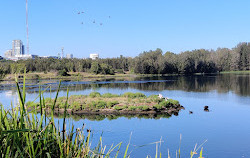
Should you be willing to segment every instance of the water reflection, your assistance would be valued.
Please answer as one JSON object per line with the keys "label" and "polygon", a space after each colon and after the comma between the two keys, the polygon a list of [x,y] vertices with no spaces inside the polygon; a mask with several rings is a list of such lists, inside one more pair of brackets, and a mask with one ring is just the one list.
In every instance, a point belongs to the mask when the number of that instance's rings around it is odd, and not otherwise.
{"label": "water reflection", "polygon": [[[97,114],[92,114],[86,115],[88,114],[83,114],[79,115],[75,114],[73,115],[67,115],[67,118],[70,118],[74,120],[74,121],[78,121],[83,119],[87,119],[91,121],[101,121],[105,119],[111,120],[115,120],[122,117],[129,119],[135,118],[148,119],[157,119],[166,118],[170,118],[171,116],[167,114],[137,114],[117,115],[109,114],[105,115]],[[57,114],[53,115],[57,118],[62,119],[63,117],[63,115]]]}
{"label": "water reflection", "polygon": [[[178,90],[190,92],[203,92],[216,91],[220,93],[226,93],[231,91],[241,96],[250,96],[250,87],[247,85],[250,85],[250,74],[224,74],[222,75],[203,75],[181,76],[153,77],[145,77],[129,78],[129,80],[119,80],[111,79],[113,80],[91,81],[90,82],[84,81],[63,81],[61,90],[66,92],[66,88],[69,87],[70,91],[80,91],[88,89],[92,89],[107,88],[107,89],[111,88],[126,89],[131,88],[146,91],[151,91],[174,90]],[[47,91],[56,92],[58,85],[58,80],[47,80],[39,81],[35,80],[31,81],[27,84],[27,93],[37,93],[39,90],[38,84],[42,84],[42,89],[48,88]],[[2,82],[0,86],[0,91],[11,91],[15,92],[16,88],[14,84]]]}

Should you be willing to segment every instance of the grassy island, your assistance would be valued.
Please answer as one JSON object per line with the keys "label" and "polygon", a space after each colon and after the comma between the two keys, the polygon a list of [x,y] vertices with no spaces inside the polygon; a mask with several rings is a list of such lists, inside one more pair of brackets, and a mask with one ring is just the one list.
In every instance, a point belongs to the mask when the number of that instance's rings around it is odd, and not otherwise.
{"label": "grassy island", "polygon": [[[177,100],[160,98],[156,95],[152,95],[148,97],[142,93],[134,93],[128,92],[120,95],[114,94],[109,93],[101,94],[97,92],[93,92],[88,95],[73,95],[68,98],[68,104],[67,113],[70,114],[151,114],[162,113],[170,115],[174,114],[177,115],[180,110],[185,108],[181,106]],[[55,105],[55,109],[54,113],[62,113],[63,115],[65,103],[67,99],[66,97],[58,97]],[[49,98],[45,98],[45,105],[47,112],[51,111],[53,103],[53,99]],[[39,109],[39,103],[27,102],[27,106],[31,109],[35,109],[35,108]]]}

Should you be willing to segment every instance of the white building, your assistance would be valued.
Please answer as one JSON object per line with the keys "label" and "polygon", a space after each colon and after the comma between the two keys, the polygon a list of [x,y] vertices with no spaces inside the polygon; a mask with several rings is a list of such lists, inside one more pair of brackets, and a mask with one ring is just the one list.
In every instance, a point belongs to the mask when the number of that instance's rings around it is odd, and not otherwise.
{"label": "white building", "polygon": [[68,59],[72,59],[73,58],[73,54],[66,54],[66,58]]}
{"label": "white building", "polygon": [[24,46],[21,40],[13,40],[12,43],[12,54],[13,56],[18,55],[24,55]]}
{"label": "white building", "polygon": [[26,54],[22,55],[16,55],[15,57],[19,60],[25,60],[30,59],[34,59],[39,56],[35,55],[30,55],[32,54],[27,55],[29,54]]}
{"label": "white building", "polygon": [[95,60],[99,58],[99,54],[90,54],[90,58],[93,60]]}
{"label": "white building", "polygon": [[10,58],[13,57],[12,50],[7,50],[4,54],[4,55],[6,58]]}
{"label": "white building", "polygon": [[5,55],[6,59],[15,61],[20,60],[33,59],[39,56],[35,55],[25,54],[24,47],[24,46],[21,40],[13,40],[12,43],[12,48],[11,50],[7,50],[5,53]]}

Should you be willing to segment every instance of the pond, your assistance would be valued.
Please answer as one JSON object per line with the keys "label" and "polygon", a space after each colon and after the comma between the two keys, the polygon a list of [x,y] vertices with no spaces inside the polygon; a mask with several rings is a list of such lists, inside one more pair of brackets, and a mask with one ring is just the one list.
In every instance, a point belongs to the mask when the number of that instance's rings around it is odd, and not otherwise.
{"label": "pond", "polygon": [[[92,116],[70,116],[67,120],[68,124],[72,124],[77,128],[81,128],[84,123],[87,129],[91,129],[93,136],[93,143],[97,142],[101,134],[103,138],[103,143],[109,147],[113,144],[117,144],[123,141],[122,150],[124,151],[131,136],[130,147],[131,157],[145,157],[148,155],[154,156],[155,152],[155,144],[149,144],[161,140],[165,141],[161,145],[161,151],[166,158],[168,148],[171,153],[171,157],[175,157],[175,152],[179,149],[180,135],[182,135],[181,146],[181,151],[182,157],[188,157],[189,153],[194,147],[196,143],[201,144],[207,140],[207,142],[203,145],[205,157],[250,157],[250,86],[250,74],[225,74],[223,75],[204,75],[182,76],[152,77],[145,77],[115,80],[113,79],[91,82],[71,81],[63,81],[59,96],[66,96],[66,90],[69,86],[70,95],[79,94],[88,94],[92,92],[121,94],[127,92],[142,92],[148,96],[154,94],[159,94],[178,100],[185,108],[185,110],[181,110],[178,116],[165,117],[163,116],[139,116],[135,117],[131,116],[120,116],[122,117],[100,115]],[[47,89],[44,94],[45,97],[55,97],[58,81],[54,80],[44,80],[42,81],[27,81],[27,101],[32,101],[38,96],[39,90],[39,83],[43,89]],[[4,81],[0,83],[0,102],[6,107],[10,107],[11,101],[14,106],[18,103],[18,99],[15,84],[11,82]],[[210,112],[204,112],[204,106],[209,106]],[[193,114],[188,113],[193,110]],[[140,147],[142,144],[147,146]],[[58,119],[60,123],[60,117]]]}

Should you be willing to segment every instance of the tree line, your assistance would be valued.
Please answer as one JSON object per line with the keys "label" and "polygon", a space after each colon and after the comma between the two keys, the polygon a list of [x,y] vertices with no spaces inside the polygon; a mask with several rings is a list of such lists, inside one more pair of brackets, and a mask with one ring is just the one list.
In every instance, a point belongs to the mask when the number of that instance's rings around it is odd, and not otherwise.
{"label": "tree line", "polygon": [[250,70],[250,43],[244,43],[239,43],[236,47],[231,49],[225,48],[219,48],[215,50],[198,49],[190,51],[185,51],[178,54],[170,52],[164,52],[160,49],[146,51],[133,58],[120,56],[116,58],[109,58],[93,60],[89,59],[66,59],[40,58],[15,61],[17,62],[6,60],[1,60],[0,65],[0,72],[1,76],[5,74],[23,73],[26,67],[26,72],[53,72],[62,70],[68,72],[88,72],[96,74],[106,74],[123,73],[127,71],[138,74],[181,74],[204,73],[211,73],[223,71],[235,71]]}

